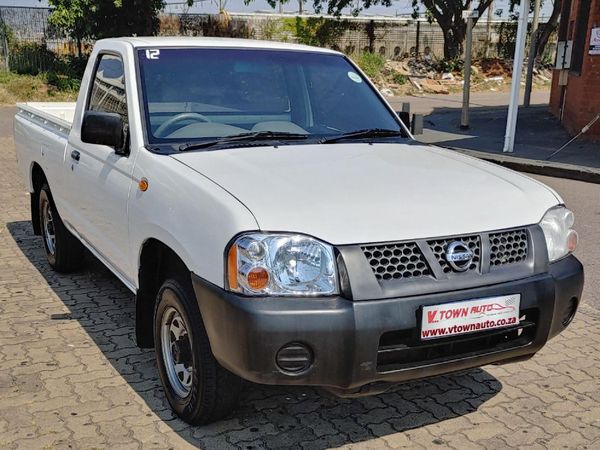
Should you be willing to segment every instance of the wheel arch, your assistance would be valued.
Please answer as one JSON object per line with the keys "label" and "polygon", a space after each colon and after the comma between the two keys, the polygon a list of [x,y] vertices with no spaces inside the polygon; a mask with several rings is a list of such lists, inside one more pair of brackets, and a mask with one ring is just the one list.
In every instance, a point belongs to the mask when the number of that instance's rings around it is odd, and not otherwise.
{"label": "wheel arch", "polygon": [[136,294],[136,338],[138,346],[142,348],[154,348],[153,319],[156,299],[158,291],[164,280],[171,275],[186,273],[190,275],[190,270],[178,253],[162,241],[156,238],[148,238],[142,244],[139,255],[138,276],[138,288]]}

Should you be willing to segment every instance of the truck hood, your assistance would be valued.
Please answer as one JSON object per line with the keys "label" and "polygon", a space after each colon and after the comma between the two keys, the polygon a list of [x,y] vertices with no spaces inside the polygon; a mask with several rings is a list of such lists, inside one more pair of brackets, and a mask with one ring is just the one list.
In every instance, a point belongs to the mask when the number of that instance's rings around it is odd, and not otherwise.
{"label": "truck hood", "polygon": [[278,147],[259,147],[183,153],[172,157],[212,180],[238,199],[252,212],[262,230],[301,232],[338,245],[402,240],[463,234],[501,229],[537,223],[548,209],[562,202],[555,192],[537,181],[508,169],[451,151],[414,143],[399,144],[338,143],[321,145],[286,145]]}

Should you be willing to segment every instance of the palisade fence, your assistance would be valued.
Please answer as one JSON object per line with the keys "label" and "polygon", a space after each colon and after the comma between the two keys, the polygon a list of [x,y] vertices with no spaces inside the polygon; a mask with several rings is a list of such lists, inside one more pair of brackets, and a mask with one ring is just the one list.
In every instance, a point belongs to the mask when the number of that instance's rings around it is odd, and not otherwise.
{"label": "palisade fence", "polygon": [[73,51],[73,43],[62,33],[50,25],[48,21],[51,11],[47,8],[9,7],[0,7],[0,67],[24,73],[35,73],[48,70],[56,55],[69,54]]}
{"label": "palisade fence", "polygon": [[[443,34],[439,26],[435,23],[407,18],[381,17],[347,17],[342,20],[343,25],[333,25],[331,29],[333,34],[328,37],[310,35],[310,26],[304,26],[304,36],[302,32],[302,24],[323,21],[317,16],[304,15],[300,21],[296,16],[261,13],[227,13],[214,15],[204,14],[161,14],[159,35],[212,36],[223,36],[298,42],[305,42],[309,38],[313,44],[334,48],[349,54],[372,51],[391,59],[399,59],[423,53],[428,46],[434,58],[443,57]],[[57,57],[77,54],[77,43],[52,26],[48,20],[52,9],[33,7],[0,7],[0,67],[23,73],[36,73],[48,70]],[[510,30],[514,23],[494,20],[489,24],[485,18],[476,23],[473,33],[473,50],[475,56],[505,56],[511,52],[502,51],[503,40],[511,41],[511,33],[507,36],[506,29]],[[84,53],[89,52],[94,42],[83,42]],[[546,51],[554,51],[552,43]],[[333,23],[341,23],[332,19],[326,19]]]}

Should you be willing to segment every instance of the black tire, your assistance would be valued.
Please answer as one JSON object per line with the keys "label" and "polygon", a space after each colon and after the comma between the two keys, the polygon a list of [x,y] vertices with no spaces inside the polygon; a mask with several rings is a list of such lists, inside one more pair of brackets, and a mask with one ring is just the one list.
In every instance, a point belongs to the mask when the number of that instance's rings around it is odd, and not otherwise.
{"label": "black tire", "polygon": [[[214,358],[190,280],[183,277],[168,278],[159,289],[154,316],[154,334],[157,363],[160,377],[169,403],[177,415],[186,422],[195,425],[210,423],[223,418],[233,411],[237,404],[242,383],[241,379],[224,368]],[[190,344],[182,345],[183,351],[175,350],[165,356],[163,349],[163,341],[162,328],[167,326],[164,322],[172,324],[181,318]],[[187,372],[178,372],[176,376],[180,381],[187,380],[191,385],[186,387],[170,380],[165,358],[172,358],[170,363],[178,363],[191,368],[191,375]],[[175,344],[171,343],[168,349],[177,347],[182,339],[177,339]],[[177,393],[182,387],[189,389],[187,394]],[[184,354],[188,357],[185,363],[181,363]],[[175,336],[170,328],[167,336]],[[178,312],[179,317],[172,311]],[[175,353],[179,359],[174,358]],[[174,319],[169,322],[169,317]]]}
{"label": "black tire", "polygon": [[[51,267],[58,272],[65,273],[80,269],[83,265],[84,248],[80,241],[67,230],[56,208],[49,186],[44,184],[39,193],[39,212],[40,228],[48,261]],[[49,228],[51,227],[55,241],[49,242],[52,238],[46,228],[49,216],[51,218]]]}

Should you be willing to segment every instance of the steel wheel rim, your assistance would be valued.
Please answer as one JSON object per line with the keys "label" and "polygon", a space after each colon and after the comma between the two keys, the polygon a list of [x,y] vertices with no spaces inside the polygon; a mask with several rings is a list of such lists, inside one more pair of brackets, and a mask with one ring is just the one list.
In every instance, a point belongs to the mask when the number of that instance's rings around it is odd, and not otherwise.
{"label": "steel wheel rim", "polygon": [[168,307],[163,313],[161,323],[161,343],[163,360],[169,382],[174,392],[181,398],[187,397],[191,391],[193,370],[191,352],[191,343],[187,329],[187,326],[180,313],[174,307]]}
{"label": "steel wheel rim", "polygon": [[48,201],[46,200],[43,204],[42,214],[43,224],[43,231],[47,249],[50,254],[54,256],[56,249],[56,242],[54,222],[52,215],[52,210]]}

